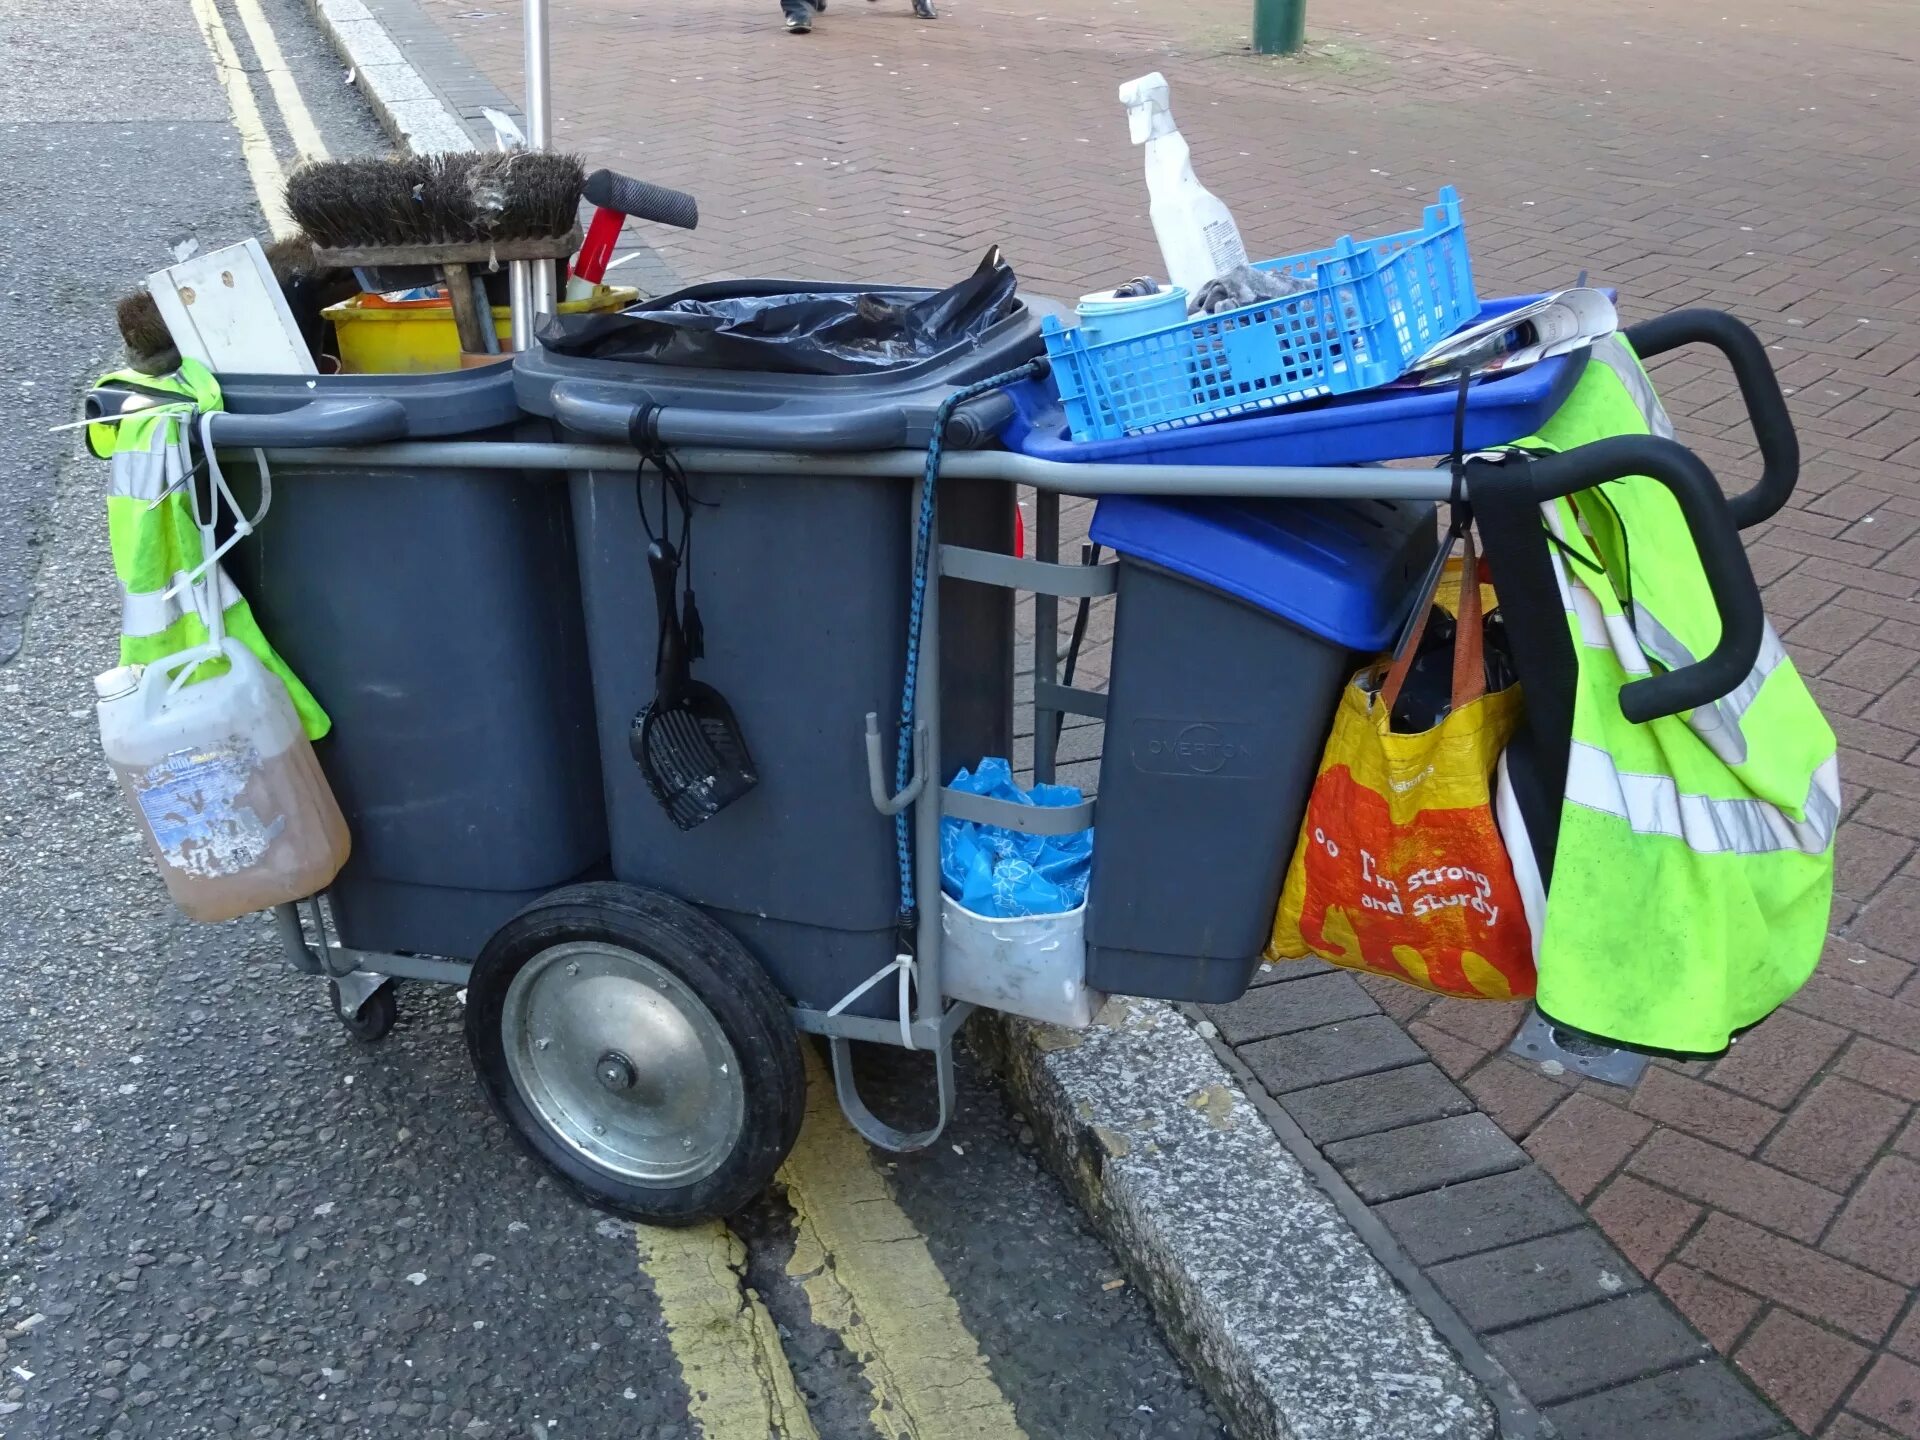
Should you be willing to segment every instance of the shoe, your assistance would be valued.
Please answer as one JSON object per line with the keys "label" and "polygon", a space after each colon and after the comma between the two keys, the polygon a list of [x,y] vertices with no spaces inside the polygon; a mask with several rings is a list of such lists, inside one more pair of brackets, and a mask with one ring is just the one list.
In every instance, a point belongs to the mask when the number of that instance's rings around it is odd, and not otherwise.
{"label": "shoe", "polygon": [[798,10],[784,12],[784,23],[788,33],[798,35],[809,34],[812,28],[812,16],[805,8]]}
{"label": "shoe", "polygon": [[931,0],[913,0],[913,12],[917,17],[928,20],[938,19],[938,15]]}

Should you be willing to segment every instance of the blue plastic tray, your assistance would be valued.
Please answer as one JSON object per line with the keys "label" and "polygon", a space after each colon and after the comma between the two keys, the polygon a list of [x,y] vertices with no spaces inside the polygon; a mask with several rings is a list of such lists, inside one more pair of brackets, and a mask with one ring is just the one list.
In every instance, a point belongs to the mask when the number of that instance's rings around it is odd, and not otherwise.
{"label": "blue plastic tray", "polygon": [[[1110,440],[1078,442],[1071,439],[1064,410],[1050,380],[1024,382],[1009,389],[1016,411],[1000,435],[1007,448],[1035,458],[1068,462],[1156,463],[1174,465],[1344,465],[1449,454],[1452,448],[1456,393],[1452,386],[1421,390],[1380,389],[1244,418]],[[1500,445],[1533,433],[1559,408],[1577,380],[1587,356],[1583,350],[1512,373],[1475,381],[1470,390],[1464,440],[1469,451]],[[1529,295],[1484,302],[1479,319],[1513,310],[1539,297]]]}

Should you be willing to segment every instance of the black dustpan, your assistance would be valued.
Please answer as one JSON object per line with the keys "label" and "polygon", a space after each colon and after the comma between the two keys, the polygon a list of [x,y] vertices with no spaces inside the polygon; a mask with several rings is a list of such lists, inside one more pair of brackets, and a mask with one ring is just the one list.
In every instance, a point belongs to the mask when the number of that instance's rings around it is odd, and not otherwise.
{"label": "black dustpan", "polygon": [[675,595],[680,557],[663,538],[649,543],[648,562],[654,585],[660,628],[656,665],[656,697],[635,716],[629,735],[630,750],[653,796],[680,830],[693,829],[753,789],[759,779],[732,707],[712,686],[691,679],[689,645]]}

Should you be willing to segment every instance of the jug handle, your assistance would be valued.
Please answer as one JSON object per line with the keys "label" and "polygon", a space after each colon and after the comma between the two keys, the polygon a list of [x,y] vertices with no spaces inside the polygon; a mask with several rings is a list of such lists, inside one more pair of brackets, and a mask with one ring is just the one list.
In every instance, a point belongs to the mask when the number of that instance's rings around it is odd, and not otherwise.
{"label": "jug handle", "polygon": [[[188,684],[200,666],[211,660],[224,657],[231,663],[245,663],[236,659],[244,651],[248,661],[253,659],[250,650],[228,635],[217,642],[210,641],[148,663],[143,673],[138,694],[143,708],[150,713],[163,705]],[[165,694],[157,693],[164,681]]]}

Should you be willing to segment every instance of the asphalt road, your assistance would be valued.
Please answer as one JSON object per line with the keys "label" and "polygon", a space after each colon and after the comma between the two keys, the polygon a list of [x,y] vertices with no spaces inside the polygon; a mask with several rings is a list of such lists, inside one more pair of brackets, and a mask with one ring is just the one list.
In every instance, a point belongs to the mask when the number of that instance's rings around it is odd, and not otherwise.
{"label": "asphalt road", "polygon": [[[100,499],[105,470],[47,427],[71,416],[82,384],[117,361],[110,303],[189,232],[211,247],[258,231],[262,221],[225,100],[187,0],[127,7],[75,0],[0,15],[0,272],[13,365],[4,383],[17,433],[0,454],[0,1236],[0,1437],[488,1437],[767,1440],[716,1419],[707,1370],[696,1385],[684,1300],[649,1237],[584,1209],[534,1169],[484,1108],[468,1072],[454,993],[408,988],[397,1032],[377,1047],[353,1042],[334,1021],[319,983],[286,971],[260,916],[203,928],[170,907],[97,753],[89,680],[115,659],[115,608]],[[871,1205],[899,1215],[897,1242],[929,1263],[860,1278],[844,1217],[824,1212],[797,1227],[794,1204],[775,1194],[714,1240],[742,1252],[712,1340],[736,1354],[758,1295],[816,1434],[826,1440],[949,1434],[877,1403],[872,1374],[923,1315],[947,1315],[947,1341],[976,1351],[1013,1422],[966,1433],[1050,1440],[1221,1436],[1219,1424],[1166,1348],[1146,1307],[1036,1159],[999,1093],[968,1067],[958,1122],[929,1155],[847,1161],[878,1176]],[[263,0],[281,48],[333,153],[375,149],[382,140],[297,0]],[[257,74],[251,84],[282,158],[289,139]],[[837,1274],[853,1303],[831,1314],[815,1285]],[[880,1079],[900,1100],[912,1083],[883,1064]]]}

